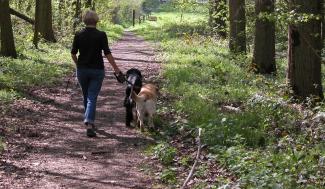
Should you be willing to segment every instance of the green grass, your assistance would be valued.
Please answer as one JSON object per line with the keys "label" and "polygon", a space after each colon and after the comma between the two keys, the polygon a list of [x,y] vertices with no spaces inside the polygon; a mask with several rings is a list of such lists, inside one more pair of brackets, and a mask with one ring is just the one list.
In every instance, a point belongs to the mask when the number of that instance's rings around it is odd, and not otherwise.
{"label": "green grass", "polygon": [[[31,47],[27,50],[26,48],[22,48],[18,51],[19,55],[18,59],[0,57],[0,63],[2,70],[0,77],[0,86],[5,89],[6,93],[15,93],[15,91],[23,91],[29,88],[37,86],[48,86],[52,85],[61,80],[63,76],[67,74],[69,70],[73,67],[72,63],[68,60],[70,55],[68,51],[64,48],[62,49],[59,44],[47,44],[45,43],[40,45],[40,49],[36,49]],[[0,95],[8,100],[8,97],[13,95]]]}
{"label": "green grass", "polygon": [[[285,77],[286,59],[277,60],[279,70],[277,76],[266,76],[256,75],[250,72],[251,55],[234,57],[228,53],[227,41],[217,40],[206,35],[206,23],[204,15],[186,14],[181,22],[179,13],[167,13],[161,12],[154,15],[158,17],[158,22],[147,22],[134,28],[137,33],[154,42],[159,42],[162,51],[160,55],[164,61],[162,75],[164,81],[163,92],[167,92],[176,99],[170,104],[177,114],[186,116],[188,123],[179,123],[179,128],[186,127],[190,129],[203,128],[203,140],[220,163],[225,165],[240,178],[239,184],[243,188],[323,188],[325,181],[325,165],[320,166],[318,162],[325,158],[325,147],[324,142],[312,138],[310,132],[317,130],[318,135],[325,135],[324,129],[319,128],[306,131],[304,127],[300,128],[298,123],[303,119],[303,115],[281,104],[290,98],[289,91],[285,84]],[[240,105],[241,110],[239,113],[227,112],[220,109],[225,105]],[[220,186],[220,183],[216,182],[216,186]],[[164,107],[161,112],[166,112]]]}
{"label": "green grass", "polygon": [[[157,16],[158,22],[151,21],[147,21],[141,25],[137,25],[133,28],[132,26],[131,30],[137,31],[137,32],[142,34],[146,39],[150,40],[159,41],[168,39],[173,38],[177,38],[184,35],[186,33],[192,33],[192,34],[196,32],[205,33],[205,29],[207,25],[206,18],[204,15],[199,15],[197,16],[193,13],[185,13],[182,19],[180,13],[161,12],[154,15]],[[175,26],[174,22],[178,22],[179,24]]]}
{"label": "green grass", "polygon": [[101,30],[106,32],[108,37],[109,43],[111,43],[121,38],[122,35],[124,31],[124,28],[120,25],[115,25],[108,22],[102,21],[98,24],[98,28]]}

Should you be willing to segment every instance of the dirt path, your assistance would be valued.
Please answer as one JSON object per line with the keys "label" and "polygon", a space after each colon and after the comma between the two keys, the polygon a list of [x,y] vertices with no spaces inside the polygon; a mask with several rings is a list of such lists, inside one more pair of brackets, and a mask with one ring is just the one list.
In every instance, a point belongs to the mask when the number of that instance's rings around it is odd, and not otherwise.
{"label": "dirt path", "polygon": [[[0,120],[4,128],[12,128],[15,124],[15,130],[11,136],[5,136],[8,141],[5,152],[0,157],[0,188],[88,188],[112,188],[116,189],[123,188],[151,188],[151,179],[140,171],[139,165],[146,162],[140,151],[147,145],[154,142],[151,138],[147,138],[136,130],[125,128],[124,123],[124,115],[123,101],[125,85],[118,84],[113,76],[110,68],[106,68],[106,78],[98,102],[97,125],[99,129],[97,138],[86,138],[85,129],[82,123],[82,101],[79,89],[75,83],[70,84],[67,91],[64,86],[48,89],[40,89],[32,91],[30,98],[17,101],[9,107],[6,116]],[[133,67],[139,68],[144,74],[146,80],[158,75],[159,64],[155,59],[152,45],[126,31],[122,39],[112,46],[112,52],[123,71]]]}

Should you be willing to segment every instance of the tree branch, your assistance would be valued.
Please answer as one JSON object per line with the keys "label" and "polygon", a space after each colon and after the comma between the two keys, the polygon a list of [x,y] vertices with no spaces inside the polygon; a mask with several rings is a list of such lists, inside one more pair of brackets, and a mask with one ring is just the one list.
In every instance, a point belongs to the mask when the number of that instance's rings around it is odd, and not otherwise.
{"label": "tree branch", "polygon": [[17,11],[11,8],[10,9],[10,14],[17,16],[19,18],[20,18],[33,25],[35,24],[35,21],[27,16],[21,13],[20,13]]}
{"label": "tree branch", "polygon": [[199,128],[198,139],[197,137],[198,143],[198,148],[195,161],[192,167],[188,176],[184,182],[181,188],[181,189],[185,189],[185,186],[186,188],[188,182],[189,182],[194,173],[195,168],[198,162],[200,157],[201,147],[201,130],[203,129]]}

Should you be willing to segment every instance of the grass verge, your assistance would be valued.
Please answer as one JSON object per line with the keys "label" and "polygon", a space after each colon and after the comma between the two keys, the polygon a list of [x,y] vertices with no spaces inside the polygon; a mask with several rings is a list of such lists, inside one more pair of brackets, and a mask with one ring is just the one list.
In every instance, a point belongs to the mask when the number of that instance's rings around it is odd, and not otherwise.
{"label": "grass verge", "polygon": [[[159,21],[155,22],[148,21],[141,25],[136,26],[133,30],[147,39],[155,42],[159,42],[162,52],[161,56],[165,62],[162,73],[164,84],[162,91],[173,97],[170,108],[161,107],[159,111],[161,115],[171,114],[172,123],[166,123],[168,127],[176,127],[180,134],[184,128],[192,130],[200,127],[204,129],[203,136],[204,143],[208,145],[209,156],[215,158],[219,164],[224,165],[238,177],[237,184],[242,188],[323,188],[325,184],[325,142],[325,130],[322,125],[313,121],[312,117],[320,109],[325,108],[320,104],[314,111],[308,108],[298,111],[296,107],[306,107],[306,105],[298,104],[292,104],[290,100],[290,93],[285,84],[285,60],[277,60],[279,71],[277,76],[266,76],[256,75],[250,72],[251,55],[233,57],[228,51],[226,41],[207,36],[205,31],[207,24],[203,16],[191,14],[185,14],[182,22],[178,13],[163,13],[155,13]],[[219,183],[218,178],[210,183],[211,189],[231,184],[230,179]],[[175,180],[170,176],[173,169],[168,168],[161,180],[167,184],[166,177],[175,185]],[[202,185],[206,186],[203,181],[197,184],[198,188]],[[173,162],[174,167],[179,163]]]}

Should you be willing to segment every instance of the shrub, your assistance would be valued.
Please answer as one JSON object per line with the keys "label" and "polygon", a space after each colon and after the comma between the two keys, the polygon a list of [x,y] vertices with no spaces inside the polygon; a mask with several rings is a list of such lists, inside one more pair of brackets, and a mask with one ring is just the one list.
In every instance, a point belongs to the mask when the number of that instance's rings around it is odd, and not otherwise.
{"label": "shrub", "polygon": [[161,143],[163,144],[159,144],[155,147],[154,148],[154,153],[156,157],[160,160],[162,164],[167,165],[171,165],[173,162],[177,152],[176,148],[172,147],[169,144],[165,143]]}

